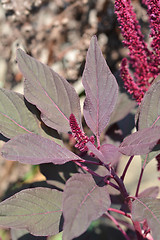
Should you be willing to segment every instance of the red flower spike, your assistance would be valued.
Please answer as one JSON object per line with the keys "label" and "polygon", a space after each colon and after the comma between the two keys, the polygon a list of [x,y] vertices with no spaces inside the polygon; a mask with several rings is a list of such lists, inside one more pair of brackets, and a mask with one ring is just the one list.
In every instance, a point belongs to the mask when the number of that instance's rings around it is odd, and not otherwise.
{"label": "red flower spike", "polygon": [[160,0],[143,0],[143,3],[147,5],[151,32],[150,37],[152,37],[151,45],[152,49],[150,50],[144,40],[144,37],[141,31],[141,29],[132,5],[130,0],[115,0],[115,10],[124,40],[123,41],[125,45],[129,50],[129,57],[130,57],[128,61],[134,70],[133,75],[133,79],[130,75],[128,65],[126,64],[126,60],[122,60],[121,72],[121,76],[124,82],[125,87],[131,95],[132,93],[133,96],[138,103],[140,103],[145,93],[148,89],[155,78],[159,75],[160,71],[159,63],[160,61]]}
{"label": "red flower spike", "polygon": [[148,89],[144,86],[139,87],[137,83],[135,82],[130,73],[128,67],[127,60],[125,57],[122,61],[120,72],[122,78],[124,82],[124,86],[129,93],[132,94],[133,94],[134,99],[139,103],[137,104],[140,104],[142,100],[145,93]]}
{"label": "red flower spike", "polygon": [[70,125],[72,132],[73,136],[77,142],[75,146],[77,148],[82,152],[88,151],[88,148],[86,147],[86,143],[90,141],[91,142],[94,144],[94,136],[91,136],[90,138],[87,136],[85,134],[80,128],[74,115],[75,114],[71,114],[69,119],[70,123]]}

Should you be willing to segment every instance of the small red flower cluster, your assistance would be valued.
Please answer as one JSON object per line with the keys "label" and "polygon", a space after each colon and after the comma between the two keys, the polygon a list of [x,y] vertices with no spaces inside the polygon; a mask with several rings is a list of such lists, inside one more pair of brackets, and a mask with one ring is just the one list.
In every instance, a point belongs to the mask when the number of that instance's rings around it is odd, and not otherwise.
{"label": "small red flower cluster", "polygon": [[90,142],[94,144],[94,136],[91,136],[90,138],[87,136],[85,134],[81,129],[79,126],[75,117],[74,114],[71,114],[69,120],[70,121],[70,125],[72,132],[73,136],[77,142],[75,146],[77,148],[82,152],[88,151],[88,149],[86,145],[86,143],[90,141]]}

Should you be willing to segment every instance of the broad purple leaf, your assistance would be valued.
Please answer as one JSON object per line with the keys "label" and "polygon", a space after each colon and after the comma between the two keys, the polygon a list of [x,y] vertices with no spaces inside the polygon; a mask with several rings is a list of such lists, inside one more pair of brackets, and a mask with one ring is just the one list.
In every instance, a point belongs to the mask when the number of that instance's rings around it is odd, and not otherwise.
{"label": "broad purple leaf", "polygon": [[159,240],[160,232],[160,199],[146,197],[144,198],[137,198],[137,199],[133,201],[132,208],[132,217],[134,221],[140,221],[147,220],[148,226],[150,227],[152,236],[154,240]]}
{"label": "broad purple leaf", "polygon": [[[150,127],[154,124],[160,126],[160,81],[158,81],[153,84],[146,93],[142,102],[137,113],[136,119],[137,125],[139,130]],[[160,152],[160,147],[158,146],[157,145],[155,150],[150,153],[149,153],[147,157],[147,163],[148,162],[158,155]],[[147,156],[143,156],[143,159],[145,159],[146,157]]]}
{"label": "broad purple leaf", "polygon": [[154,124],[160,126],[160,80],[152,85],[146,93],[142,102],[139,109],[138,116],[138,128],[139,130],[150,127]]}
{"label": "broad purple leaf", "polygon": [[60,220],[62,213],[62,192],[58,191],[54,189],[44,188],[36,188],[32,189],[23,190],[4,201],[0,203],[0,226],[3,227],[20,229],[24,229],[28,230],[32,234],[38,236],[45,236],[57,234],[59,232]]}
{"label": "broad purple leaf", "polygon": [[2,156],[5,158],[9,160],[18,161],[22,163],[26,163],[34,165],[38,164],[47,163],[51,162],[55,164],[63,164],[72,160],[79,160],[80,158],[76,155],[67,149],[62,147],[53,141],[35,134],[27,134],[23,135],[17,136],[6,143],[3,147],[1,151]]}
{"label": "broad purple leaf", "polygon": [[40,128],[38,120],[35,115],[30,112],[25,103],[23,95],[4,89],[0,89],[0,132],[5,136],[8,138],[11,138],[18,135],[33,132],[37,134],[42,134],[42,129]]}
{"label": "broad purple leaf", "polygon": [[153,187],[150,187],[146,189],[139,194],[139,198],[145,197],[149,197],[156,198],[158,195],[159,191],[159,187],[157,186]]}
{"label": "broad purple leaf", "polygon": [[83,73],[82,82],[85,88],[86,98],[84,104],[84,116],[87,124],[96,136],[100,136],[101,133],[107,125],[109,121],[112,112],[115,106],[117,100],[118,94],[118,86],[115,78],[108,67],[106,62],[98,45],[96,36],[93,36],[91,40],[90,46],[87,55],[85,69]]}
{"label": "broad purple leaf", "polygon": [[[88,174],[76,174],[68,180],[65,187],[63,197],[63,205],[64,223],[63,236],[63,240],[71,240],[86,231],[92,221],[98,218],[109,208],[111,203],[106,184],[101,186],[96,183],[92,176]],[[100,178],[99,181],[103,181]]]}
{"label": "broad purple leaf", "polygon": [[101,161],[105,163],[107,163],[107,162],[104,156],[101,151],[99,151],[91,142],[87,142],[89,143],[86,143],[86,145],[91,152]]}
{"label": "broad purple leaf", "polygon": [[111,144],[103,144],[105,145],[101,145],[99,150],[101,151],[105,159],[105,163],[111,163],[113,165],[119,161],[121,154],[119,151],[119,148]]}
{"label": "broad purple leaf", "polygon": [[21,71],[25,78],[24,85],[24,94],[26,99],[33,104],[37,106],[37,107],[41,112],[41,118],[47,126],[48,126],[62,132],[66,132],[70,131],[69,120],[70,114],[73,113],[77,119],[77,120],[81,127],[81,120],[80,105],[78,96],[74,88],[63,78],[56,73],[52,69],[31,57],[21,50],[21,49],[17,49],[17,59],[19,67]]}
{"label": "broad purple leaf", "polygon": [[106,164],[111,163],[112,165],[118,161],[120,157],[121,153],[119,152],[119,148],[116,147],[110,144],[107,144],[101,145],[99,150],[90,142],[89,141],[86,145],[91,152],[101,161]]}
{"label": "broad purple leaf", "polygon": [[160,137],[160,127],[158,126],[154,126],[156,127],[152,127],[140,130],[130,135],[123,140],[119,147],[119,151],[124,154],[129,156],[136,155],[140,155],[147,154],[152,151],[153,148],[157,143]]}

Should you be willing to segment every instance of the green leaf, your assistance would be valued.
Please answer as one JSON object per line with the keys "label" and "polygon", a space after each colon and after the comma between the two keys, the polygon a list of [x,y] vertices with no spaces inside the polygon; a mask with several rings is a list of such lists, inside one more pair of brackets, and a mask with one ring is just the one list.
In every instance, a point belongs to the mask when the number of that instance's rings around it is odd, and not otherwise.
{"label": "green leaf", "polygon": [[61,215],[62,215],[62,192],[58,191],[54,189],[44,188],[38,188],[23,190],[4,201],[0,203],[0,226],[3,227],[20,229],[24,229],[28,230],[32,234],[38,236],[47,236],[57,234],[59,231]]}

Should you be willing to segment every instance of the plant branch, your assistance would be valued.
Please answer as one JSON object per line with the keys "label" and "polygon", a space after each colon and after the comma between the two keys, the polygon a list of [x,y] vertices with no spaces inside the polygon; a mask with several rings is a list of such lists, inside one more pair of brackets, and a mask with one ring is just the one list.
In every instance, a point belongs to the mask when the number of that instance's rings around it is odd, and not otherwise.
{"label": "plant branch", "polygon": [[114,223],[124,236],[126,240],[130,240],[130,239],[126,233],[120,226],[116,219],[111,215],[107,212],[104,213],[108,216],[108,218],[112,220],[113,224]]}
{"label": "plant branch", "polygon": [[99,165],[97,166],[102,165],[100,162],[96,162],[83,159],[79,160],[78,158],[78,162],[87,163],[85,164],[90,164]]}
{"label": "plant branch", "polygon": [[74,162],[80,167],[91,174],[95,176],[100,177],[100,175],[99,175],[90,169],[86,166],[82,164],[81,164],[79,160],[78,161],[74,160],[73,162]]}
{"label": "plant branch", "polygon": [[131,218],[131,215],[126,213],[125,212],[118,209],[110,208],[109,207],[108,211],[112,211],[120,214],[129,218]]}
{"label": "plant branch", "polygon": [[138,197],[139,190],[142,178],[144,170],[146,163],[148,155],[149,154],[147,154],[144,162],[141,170],[140,177],[139,178],[137,187],[135,197]]}
{"label": "plant branch", "polygon": [[131,163],[134,156],[131,156],[128,161],[122,174],[121,179],[123,182],[125,177],[125,176],[128,169]]}
{"label": "plant branch", "polygon": [[105,179],[105,176],[104,178],[104,182],[113,187],[114,188],[119,191],[120,190],[118,186],[108,180]]}
{"label": "plant branch", "polygon": [[[114,179],[117,183],[119,185],[120,191],[122,195],[125,199],[127,202],[128,206],[131,212],[132,207],[132,203],[130,197],[129,199],[129,195],[127,191],[121,178],[119,178],[114,170],[107,165],[104,166],[109,170],[110,170],[111,174],[112,175]],[[142,233],[141,229],[140,224],[139,222],[136,222],[132,220],[134,227],[137,237],[138,240],[142,240],[144,239]]]}
{"label": "plant branch", "polygon": [[[80,167],[89,173],[95,176],[100,177],[101,177],[101,176],[90,169],[86,166],[82,164],[81,164],[79,160],[78,161],[74,160],[73,162],[74,162]],[[117,190],[120,190],[118,186],[111,182],[107,179],[106,180],[106,175],[103,179],[103,181]]]}
{"label": "plant branch", "polygon": [[127,192],[127,191],[122,180],[123,179],[120,179],[116,173],[113,168],[106,164],[104,164],[104,165],[111,174],[113,178],[117,183],[119,187],[121,193],[126,200],[129,195]]}

